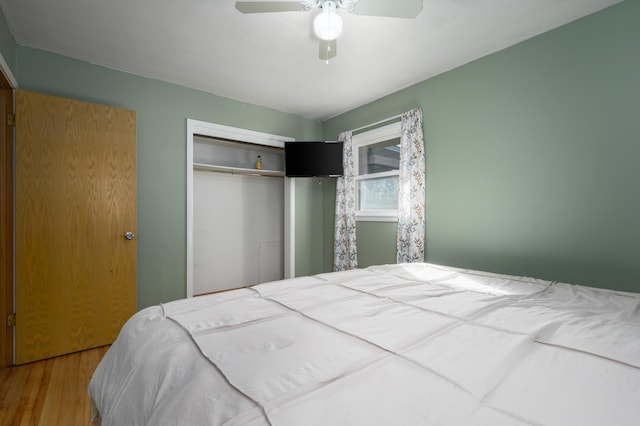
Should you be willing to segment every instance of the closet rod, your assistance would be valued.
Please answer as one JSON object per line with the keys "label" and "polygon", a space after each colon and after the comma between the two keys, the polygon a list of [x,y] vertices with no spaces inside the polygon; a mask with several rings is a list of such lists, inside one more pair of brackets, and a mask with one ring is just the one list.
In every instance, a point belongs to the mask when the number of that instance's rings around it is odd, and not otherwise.
{"label": "closet rod", "polygon": [[200,163],[193,163],[193,170],[206,171],[241,175],[251,175],[255,176],[276,177],[284,177],[284,171],[268,170],[264,170],[232,167],[215,165]]}

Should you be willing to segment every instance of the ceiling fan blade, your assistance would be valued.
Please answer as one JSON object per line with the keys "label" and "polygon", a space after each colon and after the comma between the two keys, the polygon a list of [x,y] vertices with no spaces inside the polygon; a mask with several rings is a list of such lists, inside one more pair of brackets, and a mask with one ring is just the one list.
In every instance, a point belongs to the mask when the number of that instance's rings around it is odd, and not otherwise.
{"label": "ceiling fan blade", "polygon": [[351,4],[349,10],[358,15],[404,18],[414,18],[418,16],[422,10],[423,6],[423,0],[399,0],[395,1],[383,0],[348,0]]}
{"label": "ceiling fan blade", "polygon": [[337,40],[329,40],[331,41],[320,40],[319,49],[319,59],[327,61],[337,55]]}
{"label": "ceiling fan blade", "polygon": [[236,9],[242,13],[248,14],[249,13],[262,13],[277,12],[300,11],[306,10],[304,5],[300,2],[286,2],[282,1],[270,2],[250,2],[236,1]]}

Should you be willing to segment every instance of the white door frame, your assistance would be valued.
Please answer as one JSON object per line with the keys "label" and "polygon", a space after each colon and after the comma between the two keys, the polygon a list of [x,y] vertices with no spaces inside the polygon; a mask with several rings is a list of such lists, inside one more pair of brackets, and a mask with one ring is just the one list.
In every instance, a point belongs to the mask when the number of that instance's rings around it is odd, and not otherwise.
{"label": "white door frame", "polygon": [[[198,135],[227,139],[263,145],[284,148],[284,141],[294,141],[294,138],[287,137],[264,133],[207,122],[187,118],[187,210],[186,297],[193,297],[193,155],[194,137]],[[295,276],[295,188],[294,184],[295,180],[284,177],[284,278],[291,278]]]}

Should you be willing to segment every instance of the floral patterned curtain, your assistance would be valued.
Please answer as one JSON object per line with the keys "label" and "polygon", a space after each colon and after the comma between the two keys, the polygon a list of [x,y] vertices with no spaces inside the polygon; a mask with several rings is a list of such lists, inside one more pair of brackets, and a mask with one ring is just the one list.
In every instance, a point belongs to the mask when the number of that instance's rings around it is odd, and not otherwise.
{"label": "floral patterned curtain", "polygon": [[399,177],[398,222],[397,251],[397,263],[412,262],[424,262],[425,236],[425,166],[424,143],[422,127],[422,110],[414,109],[401,115],[401,133]]}
{"label": "floral patterned curtain", "polygon": [[356,222],[355,213],[356,209],[355,190],[352,143],[352,131],[347,131],[340,134],[338,140],[343,142],[344,146],[343,157],[344,172],[342,177],[337,178],[336,196],[335,219],[334,258],[334,271],[340,271],[353,269],[357,268],[356,229]]}

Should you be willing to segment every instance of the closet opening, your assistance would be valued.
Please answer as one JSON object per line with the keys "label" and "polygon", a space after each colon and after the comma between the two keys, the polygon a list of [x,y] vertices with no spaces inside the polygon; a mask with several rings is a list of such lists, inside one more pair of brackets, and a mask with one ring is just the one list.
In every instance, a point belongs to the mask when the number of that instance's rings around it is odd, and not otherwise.
{"label": "closet opening", "polygon": [[187,147],[187,297],[247,286],[294,276],[293,259],[293,180],[284,177],[284,142],[294,139],[192,120],[188,120]]}

